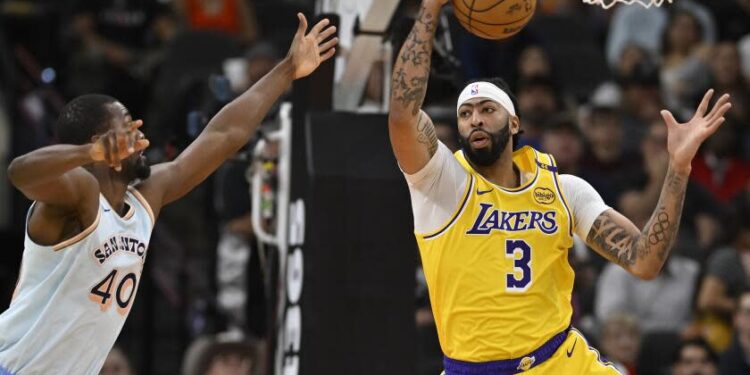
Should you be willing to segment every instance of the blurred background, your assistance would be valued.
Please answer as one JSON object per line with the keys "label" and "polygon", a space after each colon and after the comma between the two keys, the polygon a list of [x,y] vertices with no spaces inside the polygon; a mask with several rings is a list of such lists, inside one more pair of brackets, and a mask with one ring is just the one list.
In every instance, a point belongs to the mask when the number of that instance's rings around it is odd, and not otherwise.
{"label": "blurred background", "polygon": [[[163,210],[154,232],[137,302],[102,373],[111,374],[319,374],[323,373],[440,374],[442,357],[411,231],[407,189],[395,166],[385,134],[390,65],[412,25],[420,1],[413,0],[0,0],[0,244],[0,310],[6,309],[18,275],[23,246],[24,218],[30,202],[10,186],[5,171],[11,158],[54,142],[54,124],[62,105],[79,94],[98,92],[115,96],[145,123],[143,130],[152,142],[147,154],[151,164],[172,159],[194,139],[217,110],[268,72],[285,54],[297,25],[296,12],[331,15],[340,28],[341,47],[336,61],[293,88],[282,101],[293,102],[294,137],[291,195],[305,195],[308,209],[299,214],[307,218],[302,328],[290,329],[288,312],[297,304],[279,291],[288,288],[283,255],[259,242],[249,215],[254,204],[266,229],[277,227],[279,144],[267,136],[262,151],[254,152],[256,142],[280,128],[278,107],[269,114],[257,139],[188,196]],[[707,88],[732,95],[733,106],[723,127],[704,144],[693,164],[677,246],[658,279],[641,282],[593,252],[578,238],[569,258],[576,272],[573,323],[625,374],[750,374],[750,177],[750,0],[678,0],[659,9],[619,5],[608,11],[573,0],[538,0],[536,16],[519,34],[505,41],[485,41],[466,32],[445,7],[438,30],[425,109],[433,118],[441,141],[457,150],[455,101],[466,80],[499,75],[513,86],[524,133],[520,143],[554,154],[562,173],[576,174],[591,183],[607,202],[642,227],[656,204],[667,167],[666,132],[658,110],[668,107],[679,120],[688,120]],[[400,216],[398,234],[388,231],[387,206],[371,224],[379,228],[378,240],[357,236],[359,223],[337,218],[348,229],[347,241],[334,241],[325,208],[338,203],[348,219],[355,204],[377,211],[387,198]],[[341,171],[325,166],[360,154],[349,146],[336,150],[347,135],[372,134],[387,171],[350,163]],[[324,364],[359,360],[356,372],[323,370]],[[257,174],[261,189],[251,197],[247,176]],[[405,348],[388,368],[389,349]],[[373,332],[348,333],[347,327],[371,326]],[[367,296],[376,296],[380,309],[368,309]],[[346,199],[325,192],[339,185]],[[354,190],[367,202],[348,199]],[[376,340],[379,331],[394,345]],[[398,247],[384,246],[391,237]]]}

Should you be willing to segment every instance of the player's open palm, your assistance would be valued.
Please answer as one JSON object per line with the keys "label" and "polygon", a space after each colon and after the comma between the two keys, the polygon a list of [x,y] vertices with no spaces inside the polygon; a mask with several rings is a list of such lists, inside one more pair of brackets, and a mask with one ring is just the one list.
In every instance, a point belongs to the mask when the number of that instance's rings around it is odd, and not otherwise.
{"label": "player's open palm", "polygon": [[117,171],[121,171],[121,162],[133,154],[141,151],[145,149],[149,146],[149,142],[138,129],[143,125],[142,119],[127,123],[122,127],[114,128],[98,137],[91,147],[90,154],[93,160],[99,162],[105,162]]}
{"label": "player's open palm", "polygon": [[310,74],[323,62],[331,58],[335,53],[335,47],[338,43],[338,37],[327,40],[336,33],[336,26],[328,26],[330,22],[328,19],[323,19],[315,25],[307,32],[308,23],[305,17],[302,13],[298,13],[299,22],[299,26],[287,56],[291,59],[294,69],[294,78],[296,79],[304,77]]}
{"label": "player's open palm", "polygon": [[678,168],[688,169],[698,149],[703,142],[716,131],[725,120],[724,115],[731,107],[728,94],[722,95],[709,111],[708,109],[710,100],[714,92],[712,88],[705,95],[694,115],[687,123],[678,123],[670,112],[662,109],[661,114],[668,128],[668,151],[674,166]]}

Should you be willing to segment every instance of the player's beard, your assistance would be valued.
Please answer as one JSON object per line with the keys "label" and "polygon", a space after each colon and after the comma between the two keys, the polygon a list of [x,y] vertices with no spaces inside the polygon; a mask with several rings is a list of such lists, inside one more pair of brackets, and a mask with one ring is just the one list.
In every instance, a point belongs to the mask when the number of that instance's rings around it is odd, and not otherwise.
{"label": "player's beard", "polygon": [[150,177],[151,169],[146,159],[145,155],[132,155],[128,160],[127,166],[124,166],[123,172],[129,183],[135,180],[144,180]]}
{"label": "player's beard", "polygon": [[[459,136],[459,143],[465,155],[473,165],[486,166],[492,165],[498,159],[508,144],[511,137],[510,132],[510,120],[507,126],[494,133],[489,132],[483,129],[474,129],[467,137]],[[476,150],[472,149],[469,139],[473,133],[478,131],[484,132],[490,138],[490,146]]]}

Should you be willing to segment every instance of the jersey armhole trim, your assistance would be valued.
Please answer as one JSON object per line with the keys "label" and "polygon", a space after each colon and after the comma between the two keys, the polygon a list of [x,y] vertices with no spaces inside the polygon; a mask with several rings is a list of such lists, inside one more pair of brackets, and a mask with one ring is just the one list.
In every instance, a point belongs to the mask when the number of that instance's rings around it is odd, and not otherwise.
{"label": "jersey armhole trim", "polygon": [[434,232],[430,234],[422,235],[424,240],[429,240],[434,238],[445,232],[449,228],[453,225],[453,224],[463,212],[466,205],[472,192],[475,180],[475,176],[471,173],[467,173],[470,178],[469,184],[467,184],[466,190],[461,204],[456,211],[452,218],[441,228]]}
{"label": "jersey armhole trim", "polygon": [[[553,174],[553,178],[557,192],[560,197],[564,207],[568,215],[569,227],[569,234],[572,239],[574,230],[573,226],[575,221],[572,215],[567,201],[560,186],[559,179],[559,174],[556,172],[549,171]],[[557,166],[554,158],[551,154],[547,154],[551,162],[553,167],[557,170]]]}
{"label": "jersey armhole trim", "polygon": [[131,186],[127,188],[139,202],[143,205],[147,212],[150,218],[152,223],[152,228],[155,224],[155,216],[150,205],[147,201],[137,189]]}
{"label": "jersey armhole trim", "polygon": [[100,222],[102,209],[98,209],[96,220],[87,228],[83,231],[71,238],[55,245],[51,249],[56,252],[64,249],[69,247],[82,240],[89,235],[94,232]]}

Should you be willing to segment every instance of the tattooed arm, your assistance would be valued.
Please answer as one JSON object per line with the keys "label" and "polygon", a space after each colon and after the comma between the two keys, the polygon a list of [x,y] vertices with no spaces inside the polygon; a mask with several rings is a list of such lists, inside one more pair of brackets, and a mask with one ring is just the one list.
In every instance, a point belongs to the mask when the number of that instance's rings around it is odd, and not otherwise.
{"label": "tattooed arm", "polygon": [[427,87],[429,75],[434,36],[438,21],[440,9],[449,0],[424,0],[416,21],[397,58],[393,71],[392,78],[389,120],[389,131],[391,143],[399,163],[404,172],[412,174],[422,169],[436,152],[438,143],[434,126],[428,115],[421,110]]}
{"label": "tattooed arm", "polygon": [[622,266],[632,274],[643,279],[653,279],[658,275],[665,262],[676,239],[688,180],[691,169],[691,162],[699,147],[725,121],[723,116],[731,107],[728,95],[721,96],[710,112],[706,114],[713,91],[708,90],[692,119],[686,123],[681,124],[676,121],[670,112],[665,110],[661,112],[668,129],[668,149],[670,160],[666,176],[656,208],[649,220],[641,231],[629,220],[614,210],[606,210],[595,220],[587,236],[587,244],[604,257]]}

